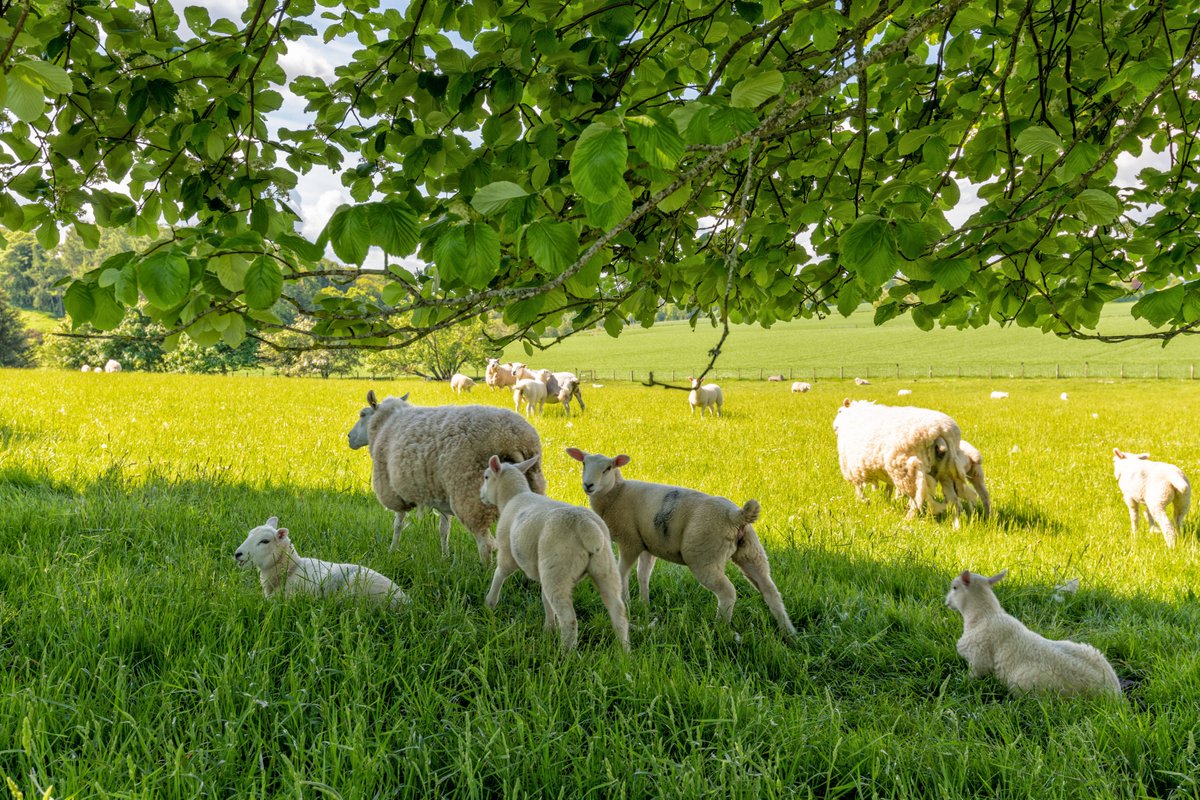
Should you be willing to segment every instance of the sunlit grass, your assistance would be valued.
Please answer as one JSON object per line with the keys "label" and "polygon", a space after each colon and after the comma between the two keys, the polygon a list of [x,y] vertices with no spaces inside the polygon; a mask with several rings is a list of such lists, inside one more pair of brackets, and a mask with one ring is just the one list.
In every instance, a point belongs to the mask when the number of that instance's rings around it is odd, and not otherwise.
{"label": "sunlit grass", "polygon": [[[1189,428],[1196,390],[1189,382],[1026,381],[1010,385],[1008,401],[989,400],[989,380],[883,381],[858,389],[845,382],[819,382],[808,395],[792,395],[785,386],[724,381],[727,415],[717,420],[689,416],[685,393],[616,383],[584,388],[588,413],[567,420],[558,406],[537,421],[552,496],[583,504],[578,468],[563,447],[632,455],[626,477],[674,482],[764,505],[759,530],[799,636],[783,641],[760,598],[741,577],[732,629],[714,623],[715,601],[681,568],[662,564],[654,574],[650,607],[631,605],[633,654],[621,655],[595,591],[580,587],[581,655],[562,655],[542,626],[536,587],[513,582],[494,614],[481,605],[491,574],[477,563],[471,536],[455,524],[451,561],[439,556],[434,518],[419,521],[395,553],[387,552],[391,518],[371,494],[369,456],[347,449],[345,436],[370,385],[365,381],[0,371],[0,771],[31,796],[54,784],[54,796],[416,796],[746,796],[1138,797],[1196,795],[1200,617],[1195,598],[1200,552],[1191,522],[1173,552],[1144,530],[1134,543],[1111,469],[1111,448],[1147,450],[1197,476],[1200,443]],[[997,514],[954,531],[946,521],[904,521],[902,506],[879,493],[860,505],[838,471],[831,417],[845,395],[893,402],[900,385],[913,387],[912,403],[947,410],[982,451]],[[951,575],[964,568],[1012,571],[999,593],[1007,608],[1046,635],[1084,639],[1103,649],[1134,688],[1123,706],[1012,699],[995,681],[971,682],[954,648],[961,622],[941,602]],[[413,599],[412,610],[396,615],[351,604],[264,601],[253,573],[236,569],[231,554],[247,529],[277,513],[303,554],[367,564],[395,579]],[[460,403],[445,385],[414,381],[373,385],[380,395],[409,392],[418,404]],[[480,386],[469,400],[507,406],[510,396]],[[1055,602],[1053,585],[1080,577],[1080,593]]]}

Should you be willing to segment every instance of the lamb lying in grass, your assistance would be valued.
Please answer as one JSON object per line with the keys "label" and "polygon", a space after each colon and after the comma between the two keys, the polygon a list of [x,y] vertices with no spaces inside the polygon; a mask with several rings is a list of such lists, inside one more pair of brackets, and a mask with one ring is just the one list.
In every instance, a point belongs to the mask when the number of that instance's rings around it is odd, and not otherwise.
{"label": "lamb lying in grass", "polygon": [[277,517],[271,516],[264,525],[253,528],[234,554],[236,561],[243,567],[252,563],[258,568],[260,580],[265,596],[270,597],[280,592],[286,596],[297,594],[330,595],[341,594],[365,597],[373,601],[389,603],[394,608],[410,602],[403,591],[390,580],[376,571],[354,564],[332,563],[310,558],[299,557],[285,527],[279,529]]}
{"label": "lamb lying in grass", "polygon": [[508,577],[519,569],[529,578],[541,584],[546,629],[557,620],[563,649],[574,649],[577,641],[577,623],[572,594],[576,585],[586,574],[591,577],[609,613],[615,633],[623,649],[629,650],[627,613],[622,597],[608,530],[604,522],[591,510],[551,499],[531,491],[525,475],[539,460],[539,455],[517,465],[504,464],[493,455],[483,476],[479,499],[500,509],[497,527],[497,566],[485,602],[492,610],[497,606],[502,585]]}
{"label": "lamb lying in grass", "polygon": [[620,552],[620,576],[622,595],[628,598],[628,580],[635,561],[638,565],[638,579],[641,599],[648,604],[649,580],[656,557],[687,566],[699,582],[718,598],[718,617],[729,624],[738,592],[724,573],[728,560],[732,560],[762,595],[781,630],[788,635],[796,633],[771,576],[767,556],[751,524],[757,520],[762,509],[756,500],[749,500],[740,508],[728,499],[681,487],[623,479],[619,469],[631,460],[627,454],[611,458],[568,447],[567,454],[583,464],[582,484],[592,509],[604,520]]}
{"label": "lamb lying in grass", "polygon": [[969,664],[972,679],[994,674],[1014,693],[1110,696],[1121,696],[1119,678],[1102,653],[1092,646],[1067,640],[1049,640],[1030,630],[1018,620],[1004,611],[991,588],[1006,576],[1006,570],[990,578],[965,571],[954,579],[946,599],[946,605],[960,612],[963,618],[963,633],[957,644],[957,651]]}
{"label": "lamb lying in grass", "polygon": [[[1114,473],[1129,511],[1132,535],[1136,538],[1139,513],[1139,505],[1144,506],[1150,528],[1157,524],[1162,532],[1168,549],[1175,546],[1177,529],[1181,526],[1190,504],[1190,483],[1182,471],[1170,463],[1151,461],[1148,453],[1136,454],[1124,452],[1114,448],[1113,453]],[[1167,513],[1167,505],[1173,505],[1174,515]]]}

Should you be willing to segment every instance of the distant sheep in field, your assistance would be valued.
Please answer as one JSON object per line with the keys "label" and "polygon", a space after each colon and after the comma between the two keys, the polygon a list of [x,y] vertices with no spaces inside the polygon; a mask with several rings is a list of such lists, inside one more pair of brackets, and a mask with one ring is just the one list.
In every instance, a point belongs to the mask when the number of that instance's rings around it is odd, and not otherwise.
{"label": "distant sheep in field", "polygon": [[456,394],[460,394],[465,391],[469,393],[473,388],[475,384],[474,380],[467,376],[460,373],[455,373],[450,380],[450,387]]}
{"label": "distant sheep in field", "polygon": [[604,520],[619,551],[619,567],[622,595],[628,598],[628,579],[636,561],[638,568],[638,581],[642,602],[649,603],[649,582],[656,557],[687,566],[699,582],[718,598],[718,618],[729,624],[738,592],[725,575],[726,562],[732,560],[762,595],[782,632],[789,635],[795,633],[779,592],[771,578],[767,556],[753,528],[762,510],[757,500],[748,500],[741,508],[724,497],[715,497],[692,489],[624,479],[619,469],[630,462],[628,454],[608,457],[568,447],[567,454],[583,464],[582,485],[591,507]]}
{"label": "distant sheep in field", "polygon": [[600,389],[604,388],[604,384],[593,383],[592,382],[591,387],[595,389]]}
{"label": "distant sheep in field", "polygon": [[545,402],[549,404],[562,404],[566,416],[570,418],[570,403],[573,398],[579,406],[580,412],[585,411],[579,379],[571,372],[553,372],[545,368],[537,373],[537,378],[545,384],[547,392]]}
{"label": "distant sheep in field", "polygon": [[492,389],[508,387],[514,385],[517,380],[509,366],[501,364],[498,359],[490,358],[487,363],[485,371],[485,383]]}
{"label": "distant sheep in field", "polygon": [[524,402],[526,417],[535,414],[542,414],[547,394],[546,384],[535,378],[531,379],[520,379],[514,386],[513,392],[514,410],[519,412],[521,403]]}
{"label": "distant sheep in field", "polygon": [[81,366],[81,372],[86,373],[91,372],[92,369],[90,365],[85,364]]}
{"label": "distant sheep in field", "polygon": [[810,383],[797,381],[792,383],[791,388],[791,393],[806,393],[810,391],[812,387]]}
{"label": "distant sheep in field", "polygon": [[908,396],[912,395],[912,389],[900,389],[896,392],[898,396]]}
{"label": "distant sheep in field", "polygon": [[592,510],[548,498],[532,492],[524,474],[536,464],[540,455],[516,465],[503,464],[493,455],[483,474],[480,499],[499,508],[497,528],[497,565],[485,602],[492,609],[496,609],[503,582],[519,569],[529,578],[541,584],[545,629],[557,622],[563,649],[574,649],[577,641],[577,622],[573,602],[574,587],[586,575],[591,577],[609,614],[614,630],[623,649],[629,650],[628,620],[608,529],[602,519]]}
{"label": "distant sheep in field", "polygon": [[[1158,527],[1162,532],[1168,549],[1175,546],[1177,529],[1181,527],[1190,505],[1190,483],[1180,468],[1165,462],[1150,461],[1148,453],[1136,454],[1124,452],[1114,448],[1113,453],[1114,476],[1117,480],[1129,512],[1132,535],[1136,538],[1140,506],[1144,506],[1149,528]],[[1173,506],[1173,515],[1167,512],[1167,505]]]}
{"label": "distant sheep in field", "polygon": [[703,418],[706,409],[711,414],[722,416],[723,392],[717,384],[706,384],[701,386],[699,379],[692,377],[688,377],[691,387],[688,399],[692,415],[698,407]]}
{"label": "distant sheep in field", "polygon": [[945,600],[946,604],[960,613],[963,619],[963,632],[957,643],[957,651],[969,664],[971,677],[978,679],[994,673],[1012,692],[1020,694],[1055,694],[1065,696],[1121,696],[1120,682],[1111,665],[1099,650],[1089,645],[1067,640],[1049,640],[1030,630],[1018,620],[1005,612],[991,588],[1006,576],[1006,570],[989,578],[965,570],[954,579]]}
{"label": "distant sheep in field", "polygon": [[832,423],[836,433],[840,468],[845,479],[854,485],[858,500],[865,500],[864,489],[868,483],[889,483],[910,499],[908,518],[912,518],[928,505],[936,513],[940,508],[932,496],[933,475],[940,476],[948,503],[954,510],[956,528],[959,524],[960,505],[958,491],[967,485],[960,448],[961,432],[953,419],[941,412],[915,407],[896,407],[846,399]]}
{"label": "distant sheep in field", "polygon": [[857,386],[865,386],[871,384],[870,380],[861,377],[857,377],[853,380]]}
{"label": "distant sheep in field", "polygon": [[105,364],[103,369],[105,373],[117,373],[122,371],[122,365],[117,361],[113,359],[109,359]]}
{"label": "distant sheep in field", "polygon": [[1060,399],[1063,401],[1068,401],[1068,392],[1064,392],[1060,394]]}
{"label": "distant sheep in field", "polygon": [[278,528],[278,518],[273,516],[263,525],[253,528],[233,556],[240,566],[254,565],[258,568],[260,580],[265,596],[270,597],[278,593],[288,596],[299,594],[327,595],[342,594],[362,597],[399,607],[410,601],[403,591],[384,575],[365,567],[353,564],[327,562],[316,559],[299,557],[289,535],[288,528]]}
{"label": "distant sheep in field", "polygon": [[784,382],[784,375],[776,375],[772,375],[767,377],[768,382]]}
{"label": "distant sheep in field", "polygon": [[1006,391],[992,391],[990,394],[990,399],[998,400],[999,399],[1006,399],[1009,397],[1009,393]]}
{"label": "distant sheep in field", "polygon": [[[487,564],[495,545],[489,530],[497,516],[496,510],[479,499],[482,472],[492,454],[499,454],[504,461],[521,462],[542,452],[537,431],[516,413],[489,406],[471,405],[424,408],[410,405],[406,396],[377,401],[372,390],[367,394],[368,406],[360,411],[358,421],[348,435],[350,448],[369,447],[373,462],[373,488],[381,504],[395,513],[391,550],[398,547],[406,514],[417,506],[427,506],[457,517],[474,536],[481,561]],[[544,495],[546,480],[538,467],[526,473],[531,490]],[[448,550],[449,519],[442,520],[443,552]]]}

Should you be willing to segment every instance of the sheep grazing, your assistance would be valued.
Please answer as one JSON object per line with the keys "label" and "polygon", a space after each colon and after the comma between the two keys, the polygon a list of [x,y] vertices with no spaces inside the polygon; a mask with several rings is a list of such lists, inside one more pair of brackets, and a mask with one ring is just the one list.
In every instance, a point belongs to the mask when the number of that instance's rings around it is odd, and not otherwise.
{"label": "sheep grazing", "polygon": [[977,679],[993,673],[1013,692],[1021,694],[1056,694],[1066,696],[1086,695],[1119,697],[1121,692],[1119,679],[1104,655],[1094,647],[1068,640],[1049,640],[1030,630],[1018,620],[1004,611],[993,591],[993,586],[1005,577],[1006,571],[990,577],[965,571],[953,580],[945,602],[960,613],[963,619],[963,633],[957,643],[957,651],[969,664],[971,677]]}
{"label": "sheep grazing", "polygon": [[549,404],[562,404],[567,417],[570,417],[570,401],[575,398],[581,412],[585,411],[579,379],[571,372],[553,372],[545,368],[537,373],[537,378],[546,385],[547,393],[545,402]]}
{"label": "sheep grazing", "polygon": [[546,384],[535,378],[533,379],[521,379],[514,385],[513,394],[514,410],[519,412],[521,403],[524,402],[526,416],[530,416],[535,413],[542,414],[548,392]]}
{"label": "sheep grazing", "polygon": [[771,375],[766,378],[768,382],[784,382],[784,376],[778,374],[776,375]]}
{"label": "sheep grazing", "polygon": [[473,389],[475,382],[469,377],[460,373],[455,373],[450,380],[450,387],[456,394],[460,394],[465,391],[469,393]]}
{"label": "sheep grazing", "polygon": [[508,368],[518,382],[525,379],[532,380],[538,378],[537,373],[529,369],[526,364],[519,362],[513,362],[508,365]]}
{"label": "sheep grazing", "polygon": [[722,416],[723,396],[721,388],[716,384],[706,384],[701,386],[699,379],[692,377],[688,377],[691,387],[688,399],[692,415],[698,407],[703,417],[705,410],[717,416]]}
{"label": "sheep grazing", "polygon": [[541,584],[546,629],[557,621],[562,648],[574,650],[577,640],[577,624],[573,601],[574,587],[586,575],[591,577],[609,614],[617,638],[624,650],[629,651],[628,621],[608,530],[602,519],[591,510],[545,497],[531,491],[525,474],[538,463],[540,455],[516,465],[503,464],[498,457],[492,456],[482,476],[480,499],[500,509],[496,532],[498,548],[496,569],[485,602],[492,609],[496,608],[503,582],[519,569],[529,578]]}
{"label": "sheep grazing", "polygon": [[898,396],[908,396],[912,395],[912,389],[900,389],[896,392]]}
{"label": "sheep grazing", "polygon": [[792,383],[791,388],[791,393],[806,393],[810,391],[812,387],[810,383],[797,381]]}
{"label": "sheep grazing", "polygon": [[122,365],[117,361],[113,359],[109,359],[105,364],[103,368],[105,373],[117,373],[122,371]]}
{"label": "sheep grazing", "polygon": [[854,381],[857,386],[864,386],[869,385],[872,383],[867,379],[859,377],[855,377]]}
{"label": "sheep grazing", "polygon": [[749,500],[740,508],[727,499],[676,486],[623,479],[619,469],[631,461],[627,454],[611,458],[598,454],[590,454],[573,447],[566,450],[569,456],[583,464],[582,485],[592,509],[603,519],[619,549],[619,567],[622,595],[628,599],[628,580],[635,561],[638,565],[638,579],[641,601],[649,603],[649,582],[656,557],[687,566],[699,582],[718,598],[718,618],[730,623],[737,594],[724,569],[731,558],[763,597],[782,632],[789,635],[796,633],[771,576],[768,558],[752,526],[762,511],[757,500]]}
{"label": "sheep grazing", "polygon": [[[1157,526],[1162,532],[1168,548],[1175,548],[1176,535],[1190,506],[1190,483],[1182,471],[1172,464],[1149,460],[1149,453],[1135,454],[1113,449],[1114,473],[1129,511],[1132,536],[1136,539],[1140,505],[1144,506],[1149,527]],[[1173,506],[1174,515],[1167,513],[1167,505]]]}
{"label": "sheep grazing", "polygon": [[1060,395],[1060,399],[1063,401],[1068,401],[1069,397],[1068,393],[1063,391]]}
{"label": "sheep grazing", "polygon": [[485,371],[485,382],[492,390],[513,386],[517,380],[509,366],[501,364],[498,359],[490,358],[487,363]]}
{"label": "sheep grazing", "polygon": [[252,529],[233,556],[240,566],[255,565],[259,571],[260,582],[265,595],[269,597],[281,592],[285,596],[300,594],[327,595],[340,594],[364,597],[376,602],[386,602],[395,608],[408,603],[409,599],[401,589],[384,575],[365,567],[353,564],[333,563],[311,558],[299,557],[286,528],[279,528],[277,517],[272,516],[265,524]]}
{"label": "sheep grazing", "polygon": [[89,365],[85,364],[81,366],[81,372],[86,373],[91,372],[92,369]]}
{"label": "sheep grazing", "polygon": [[[973,489],[982,508],[984,516],[990,515],[991,511],[990,496],[986,487],[982,464],[982,456],[979,450],[965,440],[960,440],[959,447],[961,456],[959,469]],[[945,483],[942,490],[946,491]]]}
{"label": "sheep grazing", "polygon": [[[516,413],[488,406],[470,405],[425,408],[409,405],[406,396],[377,401],[373,390],[367,393],[368,407],[361,410],[357,422],[347,436],[352,450],[368,446],[373,462],[373,488],[381,504],[395,513],[391,550],[398,547],[406,514],[418,505],[430,506],[444,515],[454,514],[474,536],[481,562],[488,563],[495,543],[488,529],[496,521],[497,511],[479,500],[480,474],[492,454],[499,454],[503,460],[518,463],[542,452],[537,431]],[[531,490],[544,495],[547,484],[540,468],[535,468],[526,473]],[[449,518],[442,518],[443,553],[448,553]]]}
{"label": "sheep grazing", "polygon": [[1006,399],[1009,397],[1009,393],[1006,391],[992,391],[990,394],[990,399],[998,400],[999,399]]}
{"label": "sheep grazing", "polygon": [[870,483],[889,483],[910,499],[908,518],[912,518],[927,506],[936,514],[943,508],[931,497],[935,478],[942,483],[948,504],[954,508],[955,528],[959,527],[960,502],[958,493],[968,485],[960,449],[961,433],[956,422],[944,413],[922,408],[879,405],[869,401],[852,401],[847,398],[839,409],[833,423],[836,434],[840,467],[844,478],[854,485],[857,499],[865,501],[864,487]]}

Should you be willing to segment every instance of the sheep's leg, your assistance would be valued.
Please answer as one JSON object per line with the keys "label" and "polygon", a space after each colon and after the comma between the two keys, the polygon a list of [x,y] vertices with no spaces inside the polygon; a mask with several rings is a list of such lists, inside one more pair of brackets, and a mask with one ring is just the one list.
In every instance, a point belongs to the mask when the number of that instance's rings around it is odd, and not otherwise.
{"label": "sheep's leg", "polygon": [[612,559],[608,552],[602,551],[589,559],[587,571],[596,587],[607,610],[616,636],[623,650],[629,651],[629,628],[626,604],[622,599],[621,587],[616,584],[619,579]]}
{"label": "sheep's leg", "polygon": [[393,535],[389,549],[389,551],[394,551],[398,549],[401,539],[405,520],[407,513],[406,511],[396,511],[394,514]]}
{"label": "sheep's leg", "polygon": [[[1167,512],[1165,503],[1160,506],[1156,506],[1153,512],[1153,516],[1163,534],[1166,546],[1170,549],[1175,547],[1176,531],[1171,516]],[[1150,507],[1147,505],[1147,513],[1150,514]]]}
{"label": "sheep's leg", "polygon": [[[628,588],[629,578],[634,566],[638,561],[640,554],[632,548],[623,547],[619,547],[619,555],[618,574],[621,585],[622,596],[628,605],[629,599],[629,592]],[[639,580],[640,578],[640,567],[639,569]]]}
{"label": "sheep's leg", "polygon": [[489,591],[485,598],[485,605],[494,610],[497,606],[502,585],[519,568],[511,554],[501,549],[497,560],[497,564]]}
{"label": "sheep's leg", "polygon": [[643,551],[640,555],[638,561],[638,574],[639,592],[642,602],[649,605],[649,586],[650,580],[656,561],[655,556],[648,551]]}
{"label": "sheep's leg", "polygon": [[1131,530],[1131,535],[1135,543],[1137,536],[1137,528],[1139,516],[1138,502],[1131,498],[1126,500],[1130,518]]}
{"label": "sheep's leg", "polygon": [[555,616],[552,604],[544,586],[543,585],[541,594],[544,610],[544,619],[543,630],[549,630],[554,626],[555,620]]}
{"label": "sheep's leg", "polygon": [[1184,518],[1188,510],[1190,503],[1190,491],[1185,493],[1181,492],[1176,492],[1173,499],[1174,517],[1174,524],[1177,529],[1182,528]]}
{"label": "sheep's leg", "polygon": [[443,557],[449,557],[450,553],[449,542],[449,538],[451,527],[451,516],[443,512],[439,512],[440,516],[440,522],[439,529],[441,549]]}
{"label": "sheep's leg", "polygon": [[578,625],[572,597],[573,587],[569,581],[564,583],[546,587],[543,591],[547,592],[552,609],[556,617],[560,635],[560,642],[563,650],[572,650],[576,647],[578,635]]}
{"label": "sheep's leg", "polygon": [[754,531],[748,527],[744,537],[732,558],[734,562],[763,597],[781,630],[788,635],[794,635],[796,631],[788,615],[779,592],[770,575],[770,569],[766,554]]}
{"label": "sheep's leg", "polygon": [[961,526],[961,504],[958,496],[956,479],[952,479],[943,485],[944,490],[946,497],[946,505],[952,508],[954,517],[953,528],[957,531]]}
{"label": "sheep's leg", "polygon": [[736,589],[724,573],[724,564],[688,565],[698,581],[716,596],[718,603],[717,617],[727,624],[731,623],[733,610],[737,595]]}

